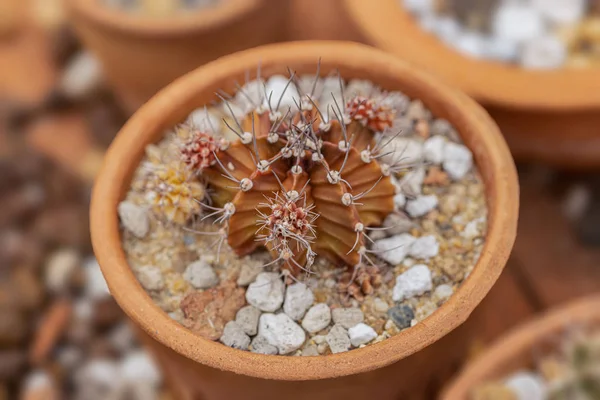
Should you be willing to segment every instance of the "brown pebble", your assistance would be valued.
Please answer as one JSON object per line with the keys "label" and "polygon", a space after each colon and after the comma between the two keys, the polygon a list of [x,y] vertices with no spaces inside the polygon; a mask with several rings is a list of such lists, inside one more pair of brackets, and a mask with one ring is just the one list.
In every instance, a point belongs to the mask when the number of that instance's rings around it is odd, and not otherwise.
{"label": "brown pebble", "polygon": [[221,337],[225,324],[234,319],[237,312],[241,307],[245,305],[245,290],[236,286],[234,282],[230,281],[226,281],[218,287],[201,292],[195,292],[188,295],[181,301],[181,308],[185,317],[184,325],[196,333],[211,340],[216,340]]}
{"label": "brown pebble", "polygon": [[433,166],[430,167],[426,176],[423,182],[426,185],[447,186],[450,182],[448,174],[440,169],[439,167]]}
{"label": "brown pebble", "polygon": [[123,316],[123,312],[115,301],[111,298],[107,298],[96,303],[94,311],[93,324],[97,329],[103,329],[114,325],[121,320]]}
{"label": "brown pebble", "polygon": [[415,132],[421,137],[425,139],[429,138],[430,134],[430,130],[428,121],[420,118],[415,125]]}

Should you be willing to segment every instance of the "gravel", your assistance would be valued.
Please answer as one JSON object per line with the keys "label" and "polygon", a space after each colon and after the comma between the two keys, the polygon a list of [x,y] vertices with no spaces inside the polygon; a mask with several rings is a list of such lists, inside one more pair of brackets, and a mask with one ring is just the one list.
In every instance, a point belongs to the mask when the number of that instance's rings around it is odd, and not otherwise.
{"label": "gravel", "polygon": [[257,334],[258,328],[258,323],[261,313],[259,309],[253,306],[250,305],[243,307],[237,312],[235,321],[247,335],[253,336]]}
{"label": "gravel", "polygon": [[136,275],[141,285],[147,290],[154,291],[162,289],[165,285],[163,275],[160,269],[156,266],[148,265],[140,268],[136,271]]}
{"label": "gravel", "polygon": [[331,311],[328,305],[324,303],[319,303],[310,308],[307,312],[302,321],[302,326],[307,332],[311,333],[315,333],[320,331],[330,325],[331,319]]}
{"label": "gravel", "polygon": [[283,308],[284,312],[292,319],[298,321],[302,319],[308,309],[314,303],[314,296],[312,291],[303,283],[295,283],[287,287]]}
{"label": "gravel", "polygon": [[419,264],[412,267],[403,273],[397,276],[395,285],[393,289],[393,293],[392,297],[394,301],[401,301],[405,299],[409,299],[416,296],[421,295],[432,289],[432,279],[430,269],[425,265]]}
{"label": "gravel", "polygon": [[118,214],[125,229],[132,233],[132,234],[138,238],[143,238],[147,235],[150,226],[148,214],[146,209],[131,202],[127,201],[122,201],[118,207]]}
{"label": "gravel", "polygon": [[364,321],[364,315],[362,311],[358,308],[336,308],[332,310],[332,317],[334,324],[335,324],[347,329],[352,327]]}
{"label": "gravel", "polygon": [[326,336],[326,341],[330,348],[332,353],[336,354],[337,353],[345,352],[349,350],[351,346],[350,338],[349,338],[347,330],[343,326],[339,325],[334,325]]}
{"label": "gravel", "polygon": [[194,287],[198,289],[207,289],[216,286],[219,282],[219,278],[209,263],[205,259],[201,259],[192,263],[187,266],[183,275],[183,278],[187,281]]}
{"label": "gravel", "polygon": [[229,321],[225,326],[220,341],[227,346],[238,349],[243,350],[247,350],[249,346],[251,341],[249,336],[245,332],[242,326],[235,321]]}
{"label": "gravel", "polygon": [[388,315],[394,323],[399,329],[403,329],[407,328],[411,326],[411,322],[415,316],[413,309],[408,305],[402,304],[398,304],[388,310]]}
{"label": "gravel", "polygon": [[363,323],[360,323],[348,329],[348,335],[352,346],[357,347],[361,345],[365,344],[371,341],[377,337],[377,332],[371,327]]}
{"label": "gravel", "polygon": [[250,304],[265,312],[274,312],[280,308],[283,302],[285,289],[284,284],[278,273],[272,273],[264,272],[259,274],[254,282],[250,284],[246,292],[246,301]]}
{"label": "gravel", "polygon": [[305,331],[286,314],[266,314],[261,315],[259,322],[259,335],[264,337],[270,345],[277,347],[279,354],[288,354],[300,348],[306,339]]}

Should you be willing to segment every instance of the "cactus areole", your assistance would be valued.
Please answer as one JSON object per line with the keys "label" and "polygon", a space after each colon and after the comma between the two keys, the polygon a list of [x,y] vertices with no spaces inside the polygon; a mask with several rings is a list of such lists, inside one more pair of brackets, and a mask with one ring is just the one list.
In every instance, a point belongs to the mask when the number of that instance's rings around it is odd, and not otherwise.
{"label": "cactus areole", "polygon": [[394,114],[390,108],[373,99],[357,96],[341,104],[334,98],[325,111],[320,109],[309,94],[303,94],[291,105],[272,107],[275,100],[256,105],[244,118],[237,118],[224,98],[224,104],[231,110],[232,122],[223,121],[238,139],[229,141],[192,126],[187,139],[181,146],[181,159],[209,187],[210,203],[205,205],[223,227],[217,232],[239,256],[247,255],[263,245],[273,255],[273,264],[279,263],[295,275],[304,271],[309,273],[316,256],[323,256],[335,264],[354,269],[373,264],[373,255],[369,255],[367,231],[369,227],[381,225],[386,216],[394,210],[395,187],[389,177],[395,166],[379,163],[389,138],[382,138],[380,132],[391,126]]}

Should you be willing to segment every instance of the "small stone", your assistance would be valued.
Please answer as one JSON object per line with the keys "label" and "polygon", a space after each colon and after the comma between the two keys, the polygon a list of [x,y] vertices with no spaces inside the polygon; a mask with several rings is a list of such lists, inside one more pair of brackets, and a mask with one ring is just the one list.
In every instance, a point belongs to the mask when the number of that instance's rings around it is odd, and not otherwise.
{"label": "small stone", "polygon": [[283,311],[291,318],[296,321],[300,321],[308,309],[314,302],[314,296],[312,290],[303,283],[295,283],[287,287],[283,309]]}
{"label": "small stone", "polygon": [[450,181],[448,174],[440,169],[439,167],[433,166],[429,168],[429,169],[425,178],[423,182],[426,185],[430,185],[445,186],[449,185]]}
{"label": "small stone", "polygon": [[85,51],[78,54],[72,58],[66,67],[60,79],[59,86],[62,92],[70,99],[79,99],[89,95],[99,87],[103,79],[102,68],[98,59],[89,52]]}
{"label": "small stone", "polygon": [[253,336],[257,334],[258,326],[258,322],[261,314],[260,310],[253,306],[249,305],[241,308],[237,313],[235,320],[244,332],[248,335]]}
{"label": "small stone", "polygon": [[220,341],[227,346],[238,349],[243,350],[247,350],[249,345],[251,341],[249,336],[245,332],[241,325],[234,321],[229,321],[225,326]]}
{"label": "small stone", "polygon": [[371,327],[363,323],[360,323],[348,329],[348,335],[350,339],[352,346],[357,347],[363,344],[365,344],[371,341],[377,337],[376,331]]}
{"label": "small stone", "polygon": [[468,239],[473,239],[478,237],[481,236],[481,231],[480,233],[479,225],[482,221],[480,219],[476,219],[467,223],[464,228],[462,233],[462,236]]}
{"label": "small stone", "polygon": [[381,158],[382,162],[392,165],[395,164],[406,165],[408,166],[417,164],[423,160],[423,147],[422,143],[416,140],[399,137],[392,140],[389,144],[389,149],[386,148],[386,152],[390,151],[391,153]]}
{"label": "small stone", "polygon": [[413,197],[420,195],[422,192],[422,188],[423,184],[426,174],[425,168],[419,167],[412,170],[405,175],[401,180],[399,184],[401,189],[402,193],[408,196]]}
{"label": "small stone", "polygon": [[[270,77],[266,83],[264,90],[266,94],[264,101],[264,105],[270,109],[276,110],[285,114],[286,108],[295,107],[295,103],[300,97],[296,88],[295,85],[290,83],[290,79],[282,75],[275,75]],[[279,109],[277,109],[278,103],[279,105]]]}
{"label": "small stone", "polygon": [[151,265],[147,265],[136,269],[136,275],[140,283],[146,290],[155,291],[162,289],[166,285],[160,268]]}
{"label": "small stone", "polygon": [[533,0],[532,3],[542,15],[553,23],[561,25],[574,24],[581,20],[586,11],[587,1],[585,0]]}
{"label": "small stone", "polygon": [[[388,315],[396,326],[400,329],[404,329],[411,326],[411,322],[414,318],[414,312],[412,308],[408,305],[402,304],[398,304],[388,310]],[[389,328],[386,323],[386,329],[390,329]]]}
{"label": "small stone", "polygon": [[336,308],[332,310],[332,316],[334,324],[342,327],[347,329],[352,327],[364,321],[364,315],[362,311],[358,308]]}
{"label": "small stone", "polygon": [[355,79],[351,79],[348,83],[345,89],[345,94],[350,98],[357,96],[374,97],[378,95],[378,87],[369,80]]}
{"label": "small stone", "polygon": [[466,146],[454,143],[449,143],[445,146],[444,153],[443,169],[450,175],[450,177],[455,180],[461,180],[472,167],[473,163],[471,151]]}
{"label": "small stone", "polygon": [[302,356],[318,356],[319,354],[318,349],[316,345],[307,345],[302,351]]}
{"label": "small stone", "polygon": [[517,59],[519,52],[520,47],[517,41],[505,39],[505,38],[490,37],[486,39],[485,57],[493,60],[505,62],[513,62]]}
{"label": "small stone", "polygon": [[264,336],[271,345],[276,346],[280,354],[288,354],[300,348],[306,339],[306,335],[303,329],[288,316],[282,313],[277,315],[267,313],[260,316],[259,324],[259,335]]}
{"label": "small stone", "polygon": [[133,348],[136,342],[133,331],[128,323],[123,322],[111,330],[111,331],[108,335],[108,339],[113,348],[118,352],[125,353]]}
{"label": "small stone", "polygon": [[445,137],[437,135],[438,136],[433,136],[426,140],[423,146],[423,150],[424,158],[427,161],[435,164],[439,164],[443,162],[444,149],[447,141]]}
{"label": "small stone", "polygon": [[438,199],[436,195],[421,195],[412,200],[408,201],[405,208],[409,215],[414,218],[422,217],[437,207],[438,203]]}
{"label": "small stone", "polygon": [[252,340],[251,345],[251,352],[260,354],[271,355],[278,355],[278,350],[276,346],[270,344],[264,336],[258,335]]}
{"label": "small stone", "polygon": [[91,257],[84,261],[83,269],[84,268],[86,281],[85,292],[87,297],[93,300],[101,300],[110,297],[110,293],[107,285],[99,265],[95,258]]}
{"label": "small stone", "polygon": [[219,283],[219,279],[210,264],[203,259],[201,259],[188,265],[182,277],[194,287],[198,289],[205,289],[214,287]]}
{"label": "small stone", "polygon": [[161,374],[153,359],[145,351],[134,351],[127,354],[121,363],[120,370],[119,372],[122,379],[128,382],[142,382],[156,388],[161,384]]}
{"label": "small stone", "polygon": [[63,249],[55,252],[50,255],[46,264],[45,275],[45,280],[47,288],[54,293],[59,293],[67,290],[71,282],[73,275],[81,263],[81,259],[79,255],[75,250],[69,249]]}
{"label": "small stone", "polygon": [[430,127],[432,137],[440,136],[444,136],[453,140],[453,138],[457,136],[455,131],[453,127],[450,122],[445,119],[438,118],[434,120]]}
{"label": "small stone", "polygon": [[218,135],[221,133],[221,129],[222,121],[215,113],[205,109],[206,108],[198,108],[191,112],[188,117],[188,122],[192,124],[194,128],[195,128],[201,131]]}
{"label": "small stone", "polygon": [[389,308],[389,304],[381,298],[378,297],[374,299],[374,310],[379,313],[385,313],[387,312]]}
{"label": "small stone", "polygon": [[517,372],[507,379],[504,383],[508,387],[516,394],[518,400],[542,400],[546,399],[547,388],[542,379],[537,375],[527,372]]}
{"label": "small stone", "polygon": [[447,300],[450,296],[452,296],[454,290],[453,289],[451,285],[446,284],[442,284],[438,286],[434,290],[433,294],[433,298],[438,301],[443,301]]}
{"label": "small stone", "polygon": [[130,232],[139,239],[143,238],[147,235],[150,226],[149,221],[148,213],[145,208],[128,201],[122,201],[118,207],[118,212],[121,222],[126,230]]}
{"label": "small stone", "polygon": [[422,264],[419,264],[412,267],[403,273],[397,276],[395,285],[393,289],[393,293],[392,297],[394,301],[400,301],[424,294],[426,292],[432,289],[432,281],[431,272],[427,266]]}
{"label": "small stone", "polygon": [[317,345],[317,350],[320,355],[325,354],[329,348],[329,346],[327,342],[322,343]]}
{"label": "small stone", "polygon": [[98,358],[88,362],[75,373],[75,383],[79,390],[84,388],[88,391],[100,396],[94,398],[103,398],[109,393],[111,389],[121,384],[122,380],[121,371],[117,362],[108,359]]}
{"label": "small stone", "polygon": [[307,331],[311,333],[319,332],[325,328],[330,324],[331,320],[331,311],[328,305],[324,303],[319,303],[310,308],[307,312],[302,321],[302,327]]}
{"label": "small stone", "polygon": [[537,37],[527,41],[523,45],[521,49],[520,59],[520,63],[524,68],[539,69],[553,69],[561,67],[565,63],[567,56],[567,49],[564,43],[553,35],[544,35],[546,36]]}
{"label": "small stone", "polygon": [[253,305],[262,311],[267,312],[273,312],[279,309],[283,303],[285,287],[283,282],[277,273],[270,273],[264,272],[259,274],[254,282],[250,284],[246,292],[246,299],[249,304]]}
{"label": "small stone", "polygon": [[324,335],[316,335],[312,337],[312,341],[317,344],[321,344],[326,343],[326,336]]}
{"label": "small stone", "polygon": [[407,110],[410,103],[410,99],[404,93],[397,91],[393,91],[383,95],[381,101],[381,105],[387,106],[394,110],[399,114],[403,113]]}
{"label": "small stone", "polygon": [[378,256],[387,262],[392,265],[396,265],[402,262],[406,256],[407,256],[411,246],[414,243],[415,239],[412,235],[405,233],[391,237],[375,241],[373,248],[374,251],[378,252]]}
{"label": "small stone", "polygon": [[412,257],[418,259],[428,259],[437,256],[439,251],[439,244],[435,236],[431,235],[428,235],[417,238],[410,247],[408,254]]}
{"label": "small stone", "polygon": [[334,354],[348,351],[351,346],[350,338],[349,338],[347,330],[343,327],[339,325],[334,325],[326,336],[326,340],[329,347]]}
{"label": "small stone", "polygon": [[481,58],[484,56],[486,49],[486,41],[484,37],[478,33],[475,32],[465,31],[456,38],[454,42],[454,45],[456,49],[467,56],[475,58]]}
{"label": "small stone", "polygon": [[234,101],[238,106],[246,112],[251,112],[255,110],[260,107],[263,103],[264,99],[264,81],[261,79],[256,79],[246,83],[239,91],[235,94]]}
{"label": "small stone", "polygon": [[394,197],[394,205],[396,210],[398,210],[403,209],[406,203],[406,196],[402,193],[397,193]]}
{"label": "small stone", "polygon": [[499,7],[494,16],[492,27],[494,35],[500,38],[521,42],[541,36],[544,31],[544,23],[542,15],[535,8],[525,4],[521,4],[517,2],[504,2]]}
{"label": "small stone", "polygon": [[247,263],[242,265],[239,276],[237,280],[238,286],[247,286],[254,281],[259,274],[264,270],[261,265],[257,264],[249,264]]}
{"label": "small stone", "polygon": [[515,393],[511,389],[500,383],[494,382],[487,382],[477,386],[472,389],[471,396],[471,400],[517,400]]}

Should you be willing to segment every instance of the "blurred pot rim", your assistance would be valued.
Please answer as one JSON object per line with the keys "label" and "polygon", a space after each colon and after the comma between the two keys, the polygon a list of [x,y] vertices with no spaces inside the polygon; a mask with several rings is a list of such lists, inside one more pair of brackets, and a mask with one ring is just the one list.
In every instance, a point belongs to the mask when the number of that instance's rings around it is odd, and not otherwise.
{"label": "blurred pot rim", "polygon": [[499,379],[504,374],[511,374],[506,368],[515,360],[526,358],[531,359],[534,347],[541,344],[544,340],[568,331],[569,324],[600,324],[600,294],[596,294],[577,299],[565,305],[551,309],[542,315],[528,322],[517,327],[493,343],[491,347],[466,366],[452,382],[448,385],[441,398],[447,400],[467,399],[472,389],[477,385],[491,379]]}
{"label": "blurred pot rim", "polygon": [[[491,288],[504,268],[516,235],[519,202],[516,169],[506,144],[496,125],[480,106],[463,94],[452,89],[393,56],[367,46],[354,43],[309,41],[268,45],[226,56],[197,69],[170,84],[136,112],[119,133],[108,151],[94,189],[91,208],[91,227],[94,250],[112,294],[124,311],[154,339],[190,359],[211,367],[259,378],[285,380],[316,380],[356,374],[380,368],[407,357],[433,343],[463,323]],[[285,72],[287,66],[302,73],[313,74],[320,56],[322,73],[338,68],[345,78],[369,79],[391,90],[403,90],[410,96],[419,98],[437,115],[448,119],[456,126],[466,144],[472,151],[485,185],[488,208],[488,226],[487,239],[478,262],[468,277],[449,300],[424,321],[382,342],[343,353],[314,357],[269,356],[234,349],[200,337],[173,320],[154,303],[138,282],[128,264],[121,246],[117,208],[144,153],[145,146],[160,139],[166,129],[185,118],[190,111],[216,98],[214,94],[218,89],[233,90],[235,81],[243,78],[248,70],[253,71],[260,62],[264,77]]]}
{"label": "blurred pot rim", "polygon": [[134,15],[102,4],[102,0],[66,0],[67,9],[70,13],[79,15],[82,19],[94,24],[104,26],[116,31],[128,33],[128,35],[152,38],[172,37],[188,35],[195,32],[209,31],[223,25],[229,25],[248,16],[269,0],[227,0],[219,4],[185,14],[166,17],[154,17],[143,15]]}
{"label": "blurred pot rim", "polygon": [[499,105],[511,108],[521,108],[550,110],[591,109],[600,107],[600,68],[593,67],[580,69],[568,68],[552,70],[533,70],[496,62],[470,58],[449,47],[434,35],[422,29],[408,11],[402,7],[399,0],[380,0],[375,3],[362,0],[344,0],[344,4],[349,14],[363,35],[375,46],[396,55],[433,73],[484,104]]}

